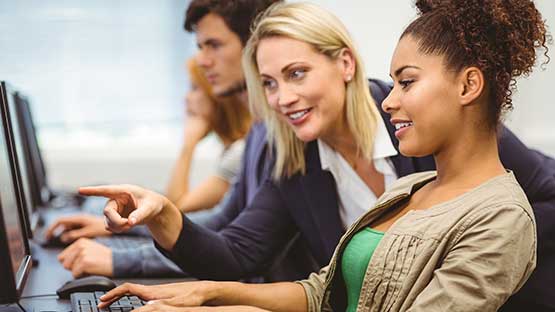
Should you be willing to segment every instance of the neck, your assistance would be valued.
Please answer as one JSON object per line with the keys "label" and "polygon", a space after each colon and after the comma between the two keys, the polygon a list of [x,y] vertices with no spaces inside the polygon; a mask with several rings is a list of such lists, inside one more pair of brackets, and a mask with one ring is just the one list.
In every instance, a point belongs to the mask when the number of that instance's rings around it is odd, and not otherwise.
{"label": "neck", "polygon": [[463,187],[472,188],[498,175],[505,173],[505,170],[499,158],[496,133],[487,132],[481,135],[476,133],[468,135],[464,135],[457,138],[454,143],[441,149],[438,153],[434,154],[437,171],[437,176],[436,183],[446,185],[455,182],[458,186]]}
{"label": "neck", "polygon": [[222,92],[220,95],[221,96],[226,97],[231,96],[235,96],[241,93],[247,92],[246,91],[246,85],[245,81],[240,81],[236,83],[227,90]]}
{"label": "neck", "polygon": [[341,154],[344,158],[350,162],[353,162],[357,156],[358,147],[356,143],[355,139],[351,131],[347,127],[346,123],[343,123],[343,126],[335,128],[334,131],[327,134],[321,137],[322,140],[333,149]]}

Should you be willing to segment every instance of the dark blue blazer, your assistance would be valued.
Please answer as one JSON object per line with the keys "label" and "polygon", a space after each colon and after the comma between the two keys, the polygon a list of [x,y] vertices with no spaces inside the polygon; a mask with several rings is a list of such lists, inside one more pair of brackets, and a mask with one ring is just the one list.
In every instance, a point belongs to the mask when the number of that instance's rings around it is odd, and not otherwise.
{"label": "dark blue blazer", "polygon": [[[201,279],[229,280],[264,275],[294,237],[299,238],[292,248],[297,253],[293,262],[289,256],[281,260],[295,267],[279,279],[295,279],[305,277],[317,268],[327,265],[340,238],[344,232],[339,218],[338,199],[335,182],[330,172],[322,170],[316,141],[306,145],[306,158],[307,170],[305,175],[298,174],[276,183],[270,178],[272,166],[265,140],[259,133],[264,131],[255,127],[255,135],[250,134],[245,153],[244,168],[223,213],[216,230],[193,224],[184,217],[184,225],[181,235],[172,251],[166,254],[187,272]],[[505,127],[500,130],[499,149],[500,157],[505,167],[512,170],[531,202],[537,219],[538,237],[538,266],[528,283],[518,294],[512,297],[509,303],[513,307],[521,306],[541,308],[538,304],[548,305],[555,301],[555,160],[526,147]],[[412,158],[399,154],[391,158],[398,176],[435,169],[433,157]],[[378,80],[370,80],[372,94],[379,106],[392,87]],[[393,127],[389,122],[389,117],[379,107],[394,146],[398,146]],[[248,176],[256,175],[257,186],[246,187]],[[252,200],[247,200],[246,192],[252,195]]]}

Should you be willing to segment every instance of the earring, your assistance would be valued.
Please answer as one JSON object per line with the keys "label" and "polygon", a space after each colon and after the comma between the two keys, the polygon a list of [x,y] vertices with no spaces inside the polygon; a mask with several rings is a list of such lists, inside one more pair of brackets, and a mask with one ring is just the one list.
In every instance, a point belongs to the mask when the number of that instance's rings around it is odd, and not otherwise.
{"label": "earring", "polygon": [[351,75],[349,75],[346,77],[346,81],[349,82],[350,82],[352,78]]}

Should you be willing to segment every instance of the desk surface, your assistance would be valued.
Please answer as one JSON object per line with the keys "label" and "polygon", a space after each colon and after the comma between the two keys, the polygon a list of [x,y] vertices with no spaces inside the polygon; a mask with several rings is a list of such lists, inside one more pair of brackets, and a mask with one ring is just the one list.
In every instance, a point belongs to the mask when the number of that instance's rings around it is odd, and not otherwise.
{"label": "desk surface", "polygon": [[[60,311],[67,312],[71,311],[70,300],[57,299],[56,290],[65,283],[73,279],[71,273],[63,268],[61,264],[57,261],[57,256],[61,249],[45,249],[31,241],[33,258],[39,261],[38,265],[32,268],[29,275],[21,298],[20,303],[27,312],[33,312]],[[159,278],[155,279],[114,279],[117,285],[126,282],[130,282],[144,284],[155,284],[179,282],[179,281],[190,280],[185,278],[166,278],[162,279]]]}

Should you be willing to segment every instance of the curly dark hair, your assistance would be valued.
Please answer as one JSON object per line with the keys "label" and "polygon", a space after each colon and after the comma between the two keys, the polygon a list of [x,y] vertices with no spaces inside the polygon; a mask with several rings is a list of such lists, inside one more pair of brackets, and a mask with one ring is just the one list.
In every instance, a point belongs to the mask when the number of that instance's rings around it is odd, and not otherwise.
{"label": "curly dark hair", "polygon": [[184,27],[187,32],[192,32],[197,23],[206,15],[210,13],[216,14],[222,17],[229,29],[238,35],[244,46],[250,36],[250,26],[256,16],[262,12],[272,4],[283,0],[193,0],[187,8]]}
{"label": "curly dark hair", "polygon": [[549,63],[547,44],[552,41],[541,15],[531,0],[417,0],[415,4],[420,16],[407,27],[401,36],[410,35],[418,41],[419,49],[422,53],[443,55],[447,67],[458,72],[467,66],[477,66],[484,74],[490,98],[487,117],[489,125],[496,126],[499,122],[502,115],[513,108],[511,96],[516,87],[516,77],[529,75],[537,59],[536,50],[543,49],[546,60],[543,64]]}

